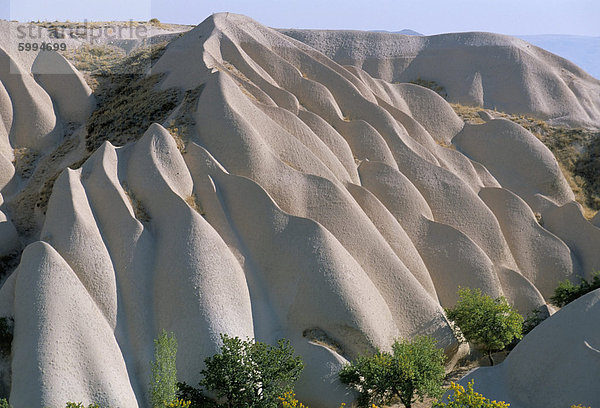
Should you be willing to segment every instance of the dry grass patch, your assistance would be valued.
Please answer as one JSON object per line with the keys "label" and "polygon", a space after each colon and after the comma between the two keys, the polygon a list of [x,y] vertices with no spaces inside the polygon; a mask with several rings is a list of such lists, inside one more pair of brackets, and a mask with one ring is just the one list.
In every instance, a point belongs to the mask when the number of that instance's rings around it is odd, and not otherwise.
{"label": "dry grass patch", "polygon": [[198,202],[195,194],[193,194],[183,200],[189,205],[189,206],[202,216],[205,216],[205,213],[201,206]]}
{"label": "dry grass patch", "polygon": [[482,124],[486,122],[479,116],[478,112],[483,110],[481,107],[465,105],[453,103],[449,103],[455,112],[464,122],[472,124]]}
{"label": "dry grass patch", "polygon": [[34,171],[37,160],[40,157],[38,152],[26,147],[22,147],[20,148],[14,148],[14,158],[13,163],[16,172],[21,178],[26,179],[30,178]]}
{"label": "dry grass patch", "polygon": [[171,117],[166,128],[174,139],[180,152],[184,155],[186,152],[186,146],[195,130],[195,123],[196,125],[195,115],[199,98],[204,88],[203,84],[195,88],[187,91],[186,91],[181,102],[176,111]]}
{"label": "dry grass patch", "polygon": [[161,75],[146,76],[146,72],[150,66],[151,62],[159,58],[164,51],[167,43],[163,43],[142,49],[128,57],[117,65],[98,73],[97,77],[100,84],[96,92],[99,107],[90,117],[87,124],[87,130],[86,147],[89,152],[93,152],[107,140],[116,146],[120,146],[140,138],[152,123],[156,122],[160,123],[164,122],[173,109],[177,106],[180,98],[179,91],[175,89],[161,90],[156,88],[161,79]]}
{"label": "dry grass patch", "polygon": [[187,134],[187,127],[180,128],[175,126],[174,120],[172,120],[169,127],[166,128],[175,141],[178,149],[180,153],[185,154],[186,150],[185,151],[186,145],[184,139],[184,135]]}
{"label": "dry grass patch", "polygon": [[118,47],[107,45],[97,45],[85,44],[80,47],[68,50],[62,53],[64,57],[70,61],[84,76],[90,86],[94,91],[98,85],[97,76],[108,75],[111,69],[123,60],[126,56],[125,51]]}
{"label": "dry grass patch", "polygon": [[446,142],[442,140],[435,140],[437,144],[445,148],[451,149],[452,150],[456,150],[456,147],[453,145]]}
{"label": "dry grass patch", "polygon": [[151,218],[148,212],[143,205],[135,196],[131,191],[125,183],[122,187],[133,209],[135,217],[141,222],[145,223],[150,222]]}

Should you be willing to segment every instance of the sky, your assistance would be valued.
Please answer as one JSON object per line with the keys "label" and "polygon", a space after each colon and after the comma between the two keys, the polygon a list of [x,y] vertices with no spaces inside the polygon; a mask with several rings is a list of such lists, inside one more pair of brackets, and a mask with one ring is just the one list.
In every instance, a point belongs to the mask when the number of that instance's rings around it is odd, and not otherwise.
{"label": "sky", "polygon": [[345,0],[210,0],[101,0],[97,1],[53,0],[0,0],[0,18],[26,22],[34,20],[87,21],[146,20],[156,18],[163,22],[196,25],[214,12],[231,12],[245,14],[268,26],[282,28],[308,28],[374,30],[398,31],[402,29],[411,29],[427,35],[449,32],[472,31],[485,31],[513,35],[548,34],[562,34],[600,36],[600,0],[464,0],[460,1],[444,0],[365,0],[361,1]]}

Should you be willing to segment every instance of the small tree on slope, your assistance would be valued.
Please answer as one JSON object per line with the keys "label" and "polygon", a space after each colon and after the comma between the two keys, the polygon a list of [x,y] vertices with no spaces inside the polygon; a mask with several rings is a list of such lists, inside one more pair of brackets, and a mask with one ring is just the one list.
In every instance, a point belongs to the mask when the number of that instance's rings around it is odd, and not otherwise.
{"label": "small tree on slope", "polygon": [[151,404],[152,408],[163,407],[177,400],[176,394],[177,390],[177,378],[176,363],[177,341],[173,333],[168,334],[164,329],[160,336],[154,340],[155,356],[152,363],[151,396]]}
{"label": "small tree on slope", "polygon": [[223,342],[220,353],[205,359],[206,368],[200,372],[204,377],[199,384],[216,393],[217,398],[225,400],[225,406],[229,408],[277,408],[280,404],[280,399],[286,392],[291,392],[303,368],[302,358],[294,355],[294,351],[288,340],[279,340],[276,346],[252,340],[242,340],[237,337],[232,338],[222,333],[221,337]]}
{"label": "small tree on slope", "polygon": [[494,366],[492,351],[502,350],[516,338],[522,338],[522,331],[523,317],[512,308],[504,297],[494,299],[487,295],[482,294],[481,289],[458,288],[459,299],[454,308],[446,309],[447,317],[457,325],[460,331],[456,333],[458,338],[472,343],[482,348],[487,354],[490,364]]}
{"label": "small tree on slope", "polygon": [[439,398],[443,393],[442,384],[445,375],[444,364],[445,357],[443,351],[437,348],[434,340],[428,337],[418,337],[410,341],[396,341],[392,347],[392,353],[378,351],[374,356],[361,356],[355,361],[343,367],[339,374],[341,382],[350,386],[360,393],[358,402],[360,407],[369,407],[373,404],[382,405],[389,404],[393,398],[398,397],[406,408],[410,408],[415,401],[422,400],[426,396]]}

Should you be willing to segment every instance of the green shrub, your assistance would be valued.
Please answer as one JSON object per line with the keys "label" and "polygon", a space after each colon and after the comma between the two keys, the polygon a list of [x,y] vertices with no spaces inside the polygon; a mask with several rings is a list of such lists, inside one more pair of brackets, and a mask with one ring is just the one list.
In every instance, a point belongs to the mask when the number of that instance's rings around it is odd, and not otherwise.
{"label": "green shrub", "polygon": [[67,402],[65,408],[101,408],[100,405],[99,405],[95,403],[89,404],[87,407],[80,402],[76,403],[72,402]]}
{"label": "green shrub", "polygon": [[393,398],[398,397],[405,407],[410,408],[413,403],[418,400],[422,401],[425,396],[434,397],[439,397],[443,394],[442,383],[445,375],[444,366],[445,357],[442,350],[437,348],[434,339],[424,336],[408,341],[394,342],[391,353],[378,351],[372,356],[361,356],[355,361],[343,367],[339,374],[341,382],[350,386],[360,393],[358,401],[360,407],[369,407],[373,404],[383,405],[391,402]]}
{"label": "green shrub", "polygon": [[151,390],[151,404],[153,408],[166,406],[177,399],[176,357],[177,349],[177,342],[173,333],[168,334],[164,329],[160,336],[154,340],[154,360],[152,363],[152,377],[150,386]]}
{"label": "green shrub", "polygon": [[5,398],[1,398],[0,401],[0,408],[12,408],[12,407]]}
{"label": "green shrub", "polygon": [[215,408],[219,405],[212,400],[203,394],[201,390],[193,387],[184,382],[178,382],[177,385],[178,389],[177,394],[177,398],[187,401],[190,401],[190,408]]}
{"label": "green shrub", "polygon": [[492,298],[488,295],[483,295],[480,289],[458,288],[459,299],[454,308],[446,309],[447,317],[456,324],[460,330],[456,330],[457,337],[462,341],[468,341],[483,349],[487,354],[490,364],[494,364],[491,352],[503,349],[515,339],[522,339],[522,331],[523,317],[512,308],[504,297]]}
{"label": "green shrub", "polygon": [[432,408],[508,408],[510,404],[502,401],[491,401],[473,390],[474,379],[468,385],[466,390],[460,385],[452,382],[450,388],[454,393],[448,397],[448,402],[446,403],[438,401],[433,404]]}
{"label": "green shrub", "polygon": [[294,356],[294,351],[287,340],[279,340],[276,347],[252,340],[242,340],[237,337],[230,337],[226,335],[220,335],[223,342],[221,352],[205,360],[206,368],[200,372],[204,377],[199,384],[214,392],[218,398],[226,400],[224,406],[231,408],[277,408],[279,404],[279,397],[292,390],[303,368],[303,364],[300,357]]}
{"label": "green shrub", "polygon": [[538,325],[548,317],[549,317],[547,312],[544,312],[538,309],[534,309],[531,313],[528,314],[523,323],[522,328],[522,335],[524,336],[530,332]]}
{"label": "green shrub", "polygon": [[445,99],[447,99],[448,96],[446,91],[444,87],[440,85],[435,81],[429,80],[425,80],[419,77],[415,80],[413,80],[408,83],[414,84],[431,89]]}
{"label": "green shrub", "polygon": [[2,317],[0,320],[0,357],[7,358],[11,353],[13,336],[14,322],[13,318]]}
{"label": "green shrub", "polygon": [[580,282],[577,286],[568,280],[562,281],[554,291],[554,295],[550,298],[550,302],[557,307],[562,307],[582,296],[596,289],[600,288],[600,272],[595,272],[592,277],[592,280],[589,282],[582,278],[580,278]]}

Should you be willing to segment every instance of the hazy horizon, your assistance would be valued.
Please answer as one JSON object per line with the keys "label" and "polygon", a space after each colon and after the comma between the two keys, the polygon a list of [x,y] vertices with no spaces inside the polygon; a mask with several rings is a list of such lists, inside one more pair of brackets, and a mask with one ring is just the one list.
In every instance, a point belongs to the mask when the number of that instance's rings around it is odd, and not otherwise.
{"label": "hazy horizon", "polygon": [[518,36],[533,35],[561,35],[600,36],[600,24],[596,21],[600,13],[600,3],[592,0],[574,0],[567,4],[560,0],[535,0],[526,2],[514,0],[501,2],[466,0],[451,3],[438,0],[424,0],[419,2],[379,0],[369,2],[367,7],[362,3],[333,0],[325,3],[312,0],[284,3],[271,0],[222,0],[217,3],[201,2],[190,2],[183,0],[134,0],[127,2],[108,0],[98,3],[69,0],[54,0],[50,8],[45,1],[37,0],[20,1],[12,0],[0,0],[0,18],[24,22],[41,20],[46,21],[124,21],[133,20],[146,21],[154,17],[166,23],[196,25],[215,12],[229,12],[247,15],[265,25],[282,28],[376,30],[397,31],[409,29],[428,35],[451,32],[484,31]]}

